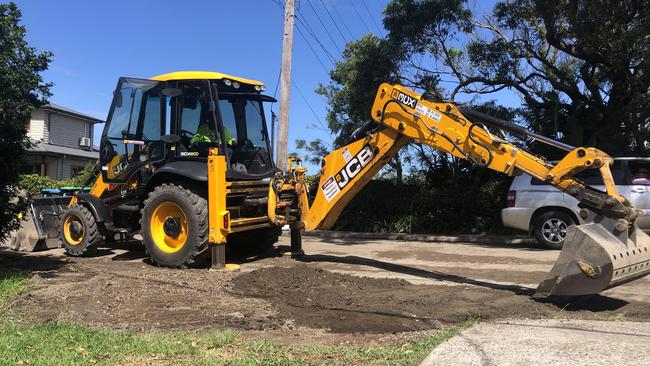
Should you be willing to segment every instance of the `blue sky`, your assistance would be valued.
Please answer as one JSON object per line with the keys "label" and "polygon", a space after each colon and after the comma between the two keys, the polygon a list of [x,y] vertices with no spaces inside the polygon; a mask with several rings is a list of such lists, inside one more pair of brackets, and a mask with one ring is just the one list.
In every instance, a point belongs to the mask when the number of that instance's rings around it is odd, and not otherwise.
{"label": "blue sky", "polygon": [[[267,84],[268,94],[273,94],[280,68],[283,18],[282,9],[272,0],[205,1],[177,0],[139,1],[17,0],[17,4],[22,11],[29,44],[39,49],[55,53],[50,69],[44,74],[46,80],[54,83],[52,102],[101,118],[105,119],[117,78],[123,76],[147,78],[158,74],[182,70],[216,71],[259,80]],[[326,100],[313,92],[319,83],[329,83],[327,71],[334,66],[323,50],[311,37],[303,26],[299,27],[318,55],[318,60],[298,31],[294,35],[293,87],[290,111],[290,152],[297,138],[330,140],[327,133],[311,127],[325,122]],[[343,50],[345,41],[356,39],[369,32],[384,35],[381,11],[389,0],[308,0],[300,0],[298,17],[310,26],[328,52],[337,60],[340,55],[318,19],[326,25],[337,48]],[[470,3],[476,8],[489,7],[492,2],[475,0]],[[518,104],[518,99],[505,93],[502,97],[508,105]],[[342,34],[334,26],[323,6],[328,7]]]}

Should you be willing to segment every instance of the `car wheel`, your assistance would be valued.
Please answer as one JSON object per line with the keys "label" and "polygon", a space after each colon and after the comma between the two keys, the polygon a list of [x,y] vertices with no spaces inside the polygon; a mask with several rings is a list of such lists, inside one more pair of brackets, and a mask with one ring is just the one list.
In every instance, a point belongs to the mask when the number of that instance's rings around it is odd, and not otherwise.
{"label": "car wheel", "polygon": [[537,217],[534,223],[533,232],[536,239],[543,246],[552,249],[561,249],[564,243],[568,227],[575,224],[574,218],[570,215],[561,211],[547,211]]}

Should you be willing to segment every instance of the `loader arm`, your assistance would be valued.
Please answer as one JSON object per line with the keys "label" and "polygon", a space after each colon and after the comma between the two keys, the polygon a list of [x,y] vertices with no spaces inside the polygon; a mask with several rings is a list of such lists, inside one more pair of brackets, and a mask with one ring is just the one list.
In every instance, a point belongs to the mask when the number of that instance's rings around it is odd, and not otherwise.
{"label": "loader arm", "polygon": [[[522,127],[449,102],[437,102],[398,85],[382,84],[379,88],[371,111],[373,121],[352,134],[350,143],[328,154],[323,160],[318,184],[313,201],[309,203],[308,185],[305,178],[306,169],[290,160],[287,174],[272,181],[269,198],[268,216],[271,221],[280,224],[290,224],[294,232],[299,229],[310,230],[331,228],[347,204],[392,157],[411,140],[505,174],[516,175],[524,172],[561,190],[576,198],[584,224],[568,227],[563,249],[548,277],[537,287],[537,294],[544,296],[554,295],[565,296],[588,295],[640,278],[650,273],[650,238],[633,224],[639,212],[617,191],[610,169],[613,159],[605,153],[593,147],[574,147],[531,132]],[[555,164],[522,149],[495,134],[494,130],[503,130],[520,137],[528,137],[566,151],[566,155]],[[597,169],[602,177],[605,188],[604,192],[592,188],[575,178],[575,174],[586,169]],[[292,195],[291,201],[282,201],[288,192]]]}

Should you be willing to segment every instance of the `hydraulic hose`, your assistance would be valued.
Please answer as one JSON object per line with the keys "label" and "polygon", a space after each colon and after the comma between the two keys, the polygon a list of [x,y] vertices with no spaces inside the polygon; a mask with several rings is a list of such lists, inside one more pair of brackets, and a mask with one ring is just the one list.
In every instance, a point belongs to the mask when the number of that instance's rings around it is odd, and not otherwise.
{"label": "hydraulic hose", "polygon": [[473,122],[480,121],[486,125],[507,131],[519,137],[524,138],[528,137],[566,151],[571,151],[575,149],[575,147],[530,131],[523,127],[515,124],[511,122],[500,119],[481,112],[479,112],[465,106],[458,106],[458,108],[462,114]]}

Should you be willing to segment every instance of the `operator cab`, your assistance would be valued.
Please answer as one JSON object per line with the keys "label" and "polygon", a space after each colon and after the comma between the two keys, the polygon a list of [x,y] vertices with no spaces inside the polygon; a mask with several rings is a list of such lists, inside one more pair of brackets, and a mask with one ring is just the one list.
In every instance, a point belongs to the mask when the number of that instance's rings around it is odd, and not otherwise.
{"label": "operator cab", "polygon": [[159,162],[175,160],[206,162],[209,148],[218,148],[219,155],[225,155],[228,167],[227,177],[233,179],[261,179],[270,177],[277,171],[270,153],[271,149],[264,111],[264,102],[275,102],[274,98],[260,94],[265,88],[260,82],[212,72],[177,72],[146,79],[120,78],[117,86],[101,140],[100,157],[104,181],[111,183],[122,183],[128,181],[137,172],[151,175]]}

